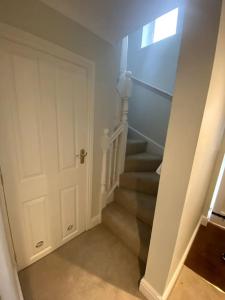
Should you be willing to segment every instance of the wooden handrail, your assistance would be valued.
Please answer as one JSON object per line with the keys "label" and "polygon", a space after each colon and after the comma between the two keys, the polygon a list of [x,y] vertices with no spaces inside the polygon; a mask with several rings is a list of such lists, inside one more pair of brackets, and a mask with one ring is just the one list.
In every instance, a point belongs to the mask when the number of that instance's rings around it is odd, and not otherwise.
{"label": "wooden handrail", "polygon": [[152,91],[161,96],[163,96],[169,99],[170,100],[172,100],[173,95],[170,93],[164,90],[157,87],[153,86],[146,82],[139,79],[136,79],[138,78],[132,76],[131,78],[133,81],[134,82]]}

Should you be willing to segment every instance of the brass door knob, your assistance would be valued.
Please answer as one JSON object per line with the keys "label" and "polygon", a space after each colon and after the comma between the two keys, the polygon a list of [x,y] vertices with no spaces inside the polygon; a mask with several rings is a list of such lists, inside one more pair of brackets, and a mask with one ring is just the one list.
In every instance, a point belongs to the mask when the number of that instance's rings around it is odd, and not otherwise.
{"label": "brass door knob", "polygon": [[85,149],[81,149],[79,154],[78,154],[75,156],[80,158],[80,163],[83,164],[84,164],[85,160],[86,155],[87,157],[87,151],[86,153]]}

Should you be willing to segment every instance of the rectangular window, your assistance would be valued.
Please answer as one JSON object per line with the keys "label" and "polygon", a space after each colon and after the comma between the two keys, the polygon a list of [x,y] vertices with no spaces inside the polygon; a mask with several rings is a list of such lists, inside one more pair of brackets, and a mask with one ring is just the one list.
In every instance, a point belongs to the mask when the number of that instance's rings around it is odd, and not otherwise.
{"label": "rectangular window", "polygon": [[154,20],[154,21],[143,26],[141,48],[143,48],[152,44],[160,41],[171,36],[175,35],[177,31],[178,13],[178,8],[175,9],[165,14]]}
{"label": "rectangular window", "polygon": [[143,25],[142,40],[141,48],[143,48],[149,45],[153,42],[154,32],[154,24],[155,26],[154,22],[152,22],[148,24],[144,26]]}

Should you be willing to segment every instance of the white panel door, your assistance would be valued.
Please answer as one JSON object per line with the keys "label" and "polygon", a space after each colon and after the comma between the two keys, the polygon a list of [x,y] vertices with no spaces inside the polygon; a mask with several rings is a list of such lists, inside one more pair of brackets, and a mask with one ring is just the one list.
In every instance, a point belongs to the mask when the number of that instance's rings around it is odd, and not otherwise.
{"label": "white panel door", "polygon": [[87,149],[88,128],[87,91],[87,77],[86,70],[75,65],[34,50],[5,41],[0,47],[0,110],[1,166],[3,174],[10,225],[19,268],[20,269],[34,262],[85,230],[85,206],[87,194],[87,163],[81,164],[78,156],[80,149]]}
{"label": "white panel door", "polygon": [[87,171],[86,164],[81,164],[78,156],[81,149],[87,149],[88,130],[87,85],[87,76],[86,71],[78,67],[55,60],[50,61],[47,57],[40,62],[40,78],[43,125],[45,129],[43,136],[47,148],[45,153],[46,157],[46,161],[49,191],[49,198],[51,203],[51,207],[55,207],[50,212],[52,221],[51,226],[51,232],[57,232],[57,234],[52,234],[53,243],[59,245],[69,240],[84,230],[85,226],[85,203],[87,195]]}

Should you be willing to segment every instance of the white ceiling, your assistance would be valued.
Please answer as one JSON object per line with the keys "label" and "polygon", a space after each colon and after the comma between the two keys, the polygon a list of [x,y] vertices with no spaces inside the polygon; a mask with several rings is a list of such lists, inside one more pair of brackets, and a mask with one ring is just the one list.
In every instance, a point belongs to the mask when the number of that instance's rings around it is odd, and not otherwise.
{"label": "white ceiling", "polygon": [[113,44],[118,41],[128,33],[133,31],[154,18],[174,7],[175,7],[177,2],[181,2],[183,0],[172,0],[168,1],[162,0],[40,0],[49,6],[60,12],[64,15],[72,19],[107,41]]}

